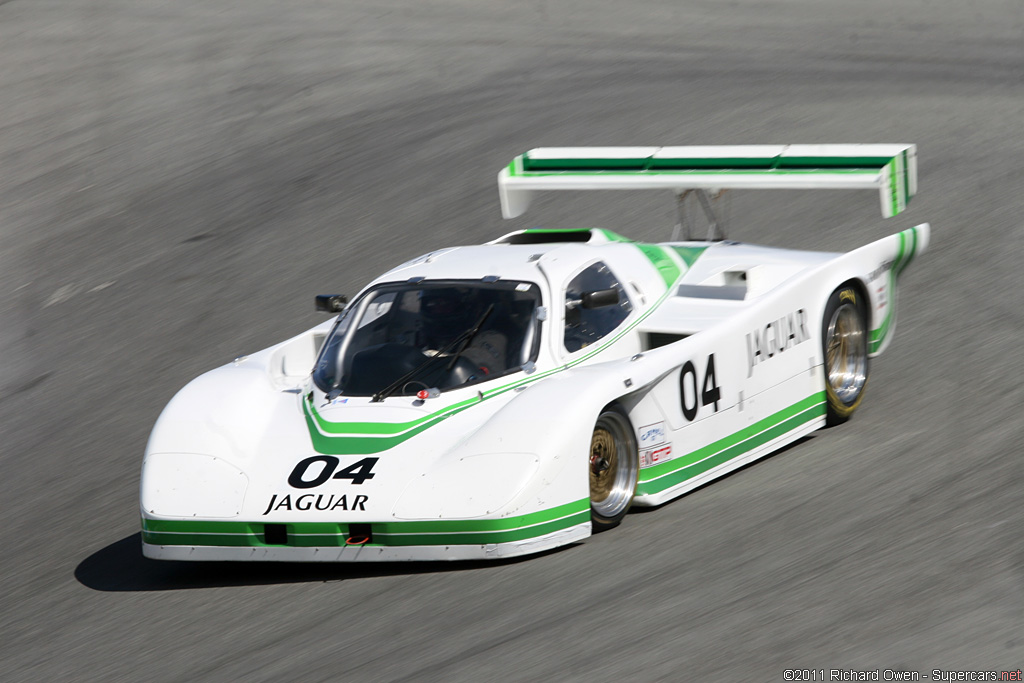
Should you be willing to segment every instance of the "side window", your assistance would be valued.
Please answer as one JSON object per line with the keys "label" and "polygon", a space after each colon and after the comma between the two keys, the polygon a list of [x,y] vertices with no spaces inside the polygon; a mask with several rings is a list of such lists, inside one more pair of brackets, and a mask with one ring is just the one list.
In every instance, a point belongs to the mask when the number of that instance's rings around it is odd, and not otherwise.
{"label": "side window", "polygon": [[[565,303],[565,323],[564,344],[567,351],[575,352],[601,339],[617,328],[629,315],[632,310],[632,306],[624,289],[613,274],[602,261],[585,268],[567,284]],[[588,306],[584,304],[583,294],[601,292],[614,289],[618,294],[618,301],[599,298]]]}

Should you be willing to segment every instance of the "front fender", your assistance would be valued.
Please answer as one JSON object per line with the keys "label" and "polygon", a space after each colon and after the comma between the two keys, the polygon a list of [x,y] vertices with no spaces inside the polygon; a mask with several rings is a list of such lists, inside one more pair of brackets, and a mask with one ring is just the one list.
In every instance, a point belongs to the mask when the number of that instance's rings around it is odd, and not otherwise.
{"label": "front fender", "polygon": [[410,484],[395,507],[397,518],[423,517],[512,516],[589,499],[587,458],[593,427],[603,407],[619,399],[628,405],[671,369],[664,362],[640,364],[624,359],[559,372],[517,390],[513,398],[443,457],[434,469]]}

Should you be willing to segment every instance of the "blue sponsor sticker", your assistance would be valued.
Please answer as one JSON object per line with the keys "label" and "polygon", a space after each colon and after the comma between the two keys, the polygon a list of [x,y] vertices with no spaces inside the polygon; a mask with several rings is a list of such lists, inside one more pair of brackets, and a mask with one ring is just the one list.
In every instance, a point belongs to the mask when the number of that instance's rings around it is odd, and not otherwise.
{"label": "blue sponsor sticker", "polygon": [[642,450],[658,444],[664,443],[667,440],[664,422],[657,422],[638,429],[639,448]]}

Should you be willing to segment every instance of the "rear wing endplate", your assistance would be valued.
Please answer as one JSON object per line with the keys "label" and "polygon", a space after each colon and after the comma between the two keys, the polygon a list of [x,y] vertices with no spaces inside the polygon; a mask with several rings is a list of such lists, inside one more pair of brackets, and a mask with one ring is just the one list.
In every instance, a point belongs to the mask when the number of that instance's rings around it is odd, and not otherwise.
{"label": "rear wing endplate", "polygon": [[819,145],[771,145],[660,147],[583,147],[534,149],[517,157],[499,173],[499,190],[503,216],[508,219],[524,214],[537,190],[671,189],[679,196],[689,190],[754,189],[878,189],[883,217],[891,217],[903,211],[917,190],[916,144],[824,144]]}

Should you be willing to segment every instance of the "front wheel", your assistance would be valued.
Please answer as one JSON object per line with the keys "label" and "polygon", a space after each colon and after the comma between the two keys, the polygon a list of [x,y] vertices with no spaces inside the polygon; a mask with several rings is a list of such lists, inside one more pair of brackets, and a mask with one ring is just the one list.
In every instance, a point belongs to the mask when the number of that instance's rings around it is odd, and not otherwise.
{"label": "front wheel", "polygon": [[636,440],[632,426],[626,414],[616,406],[611,406],[602,411],[594,427],[589,456],[589,473],[592,525],[594,532],[612,528],[620,523],[630,507],[637,485],[639,465]]}
{"label": "front wheel", "polygon": [[827,407],[827,424],[831,426],[847,421],[861,403],[868,377],[869,363],[867,348],[867,325],[866,302],[862,294],[854,287],[848,285],[839,288],[831,294],[826,304],[822,322],[822,330]]}

